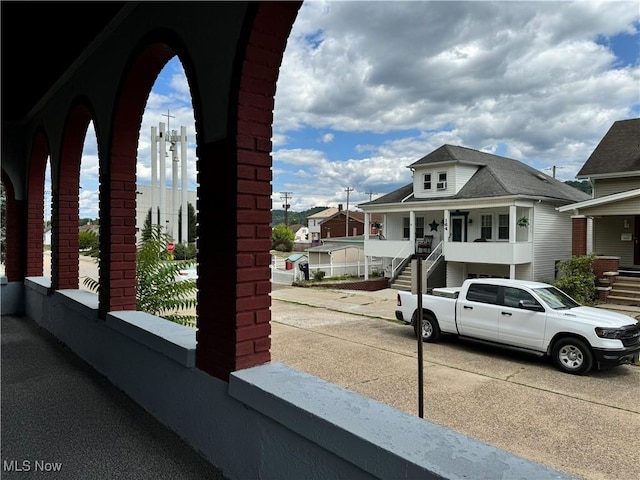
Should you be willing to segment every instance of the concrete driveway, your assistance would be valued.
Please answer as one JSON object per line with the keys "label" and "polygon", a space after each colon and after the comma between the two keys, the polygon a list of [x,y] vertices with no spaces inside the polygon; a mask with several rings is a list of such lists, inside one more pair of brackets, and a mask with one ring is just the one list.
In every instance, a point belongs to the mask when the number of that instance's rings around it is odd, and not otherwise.
{"label": "concrete driveway", "polygon": [[[596,371],[585,377],[565,374],[557,370],[548,360],[480,346],[446,337],[437,344],[424,344],[424,418],[526,458],[579,478],[594,480],[638,478],[638,441],[640,437],[640,366],[622,366],[606,371]],[[284,287],[272,291],[272,361],[280,362],[418,416],[417,342],[411,328],[394,322],[395,291],[361,292]]]}

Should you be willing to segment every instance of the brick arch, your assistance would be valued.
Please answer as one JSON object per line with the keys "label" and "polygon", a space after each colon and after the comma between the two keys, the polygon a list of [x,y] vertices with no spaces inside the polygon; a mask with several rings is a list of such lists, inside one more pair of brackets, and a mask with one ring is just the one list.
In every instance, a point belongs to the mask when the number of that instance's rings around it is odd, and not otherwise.
{"label": "brick arch", "polygon": [[78,235],[80,170],[82,154],[88,126],[93,116],[85,99],[77,101],[72,107],[65,122],[62,137],[62,142],[57,174],[52,176],[52,258],[51,285],[53,289],[77,289],[79,285],[79,239]]}
{"label": "brick arch", "polygon": [[100,174],[99,203],[101,224],[100,229],[100,273],[99,314],[103,319],[109,311],[136,310],[135,286],[136,266],[136,170],[138,139],[144,111],[150,93],[157,76],[168,61],[176,55],[176,51],[169,43],[180,45],[170,32],[152,32],[140,44],[133,55],[120,86],[113,116],[111,137],[106,154],[100,158]]}
{"label": "brick arch", "polygon": [[6,202],[5,206],[6,212],[6,216],[5,263],[5,274],[9,282],[20,281],[24,278],[25,266],[24,260],[25,256],[24,245],[25,247],[23,225],[22,220],[24,216],[25,202],[16,198],[14,186],[8,174],[2,169],[1,179],[5,189]]}
{"label": "brick arch", "polygon": [[[198,146],[199,201],[198,216],[198,250],[207,254],[199,258],[198,320],[196,366],[214,376],[227,381],[232,371],[270,362],[270,300],[271,192],[271,143],[274,100],[278,75],[287,40],[302,2],[262,2],[250,5],[238,46],[230,94],[227,137],[217,142]],[[236,234],[219,235],[206,225],[222,224]],[[225,208],[205,208],[216,205]]]}
{"label": "brick arch", "polygon": [[43,130],[38,130],[34,136],[31,153],[30,169],[28,175],[26,241],[26,276],[43,276],[44,225],[44,186],[46,166],[46,161],[50,154],[50,149],[48,140]]}

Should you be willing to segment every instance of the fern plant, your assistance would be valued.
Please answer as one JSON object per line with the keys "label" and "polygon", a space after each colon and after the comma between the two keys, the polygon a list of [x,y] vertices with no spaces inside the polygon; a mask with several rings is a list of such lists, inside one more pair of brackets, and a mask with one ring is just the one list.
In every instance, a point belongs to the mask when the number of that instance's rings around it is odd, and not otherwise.
{"label": "fern plant", "polygon": [[[196,323],[196,317],[184,312],[195,307],[197,286],[195,279],[178,280],[180,270],[196,265],[195,259],[172,261],[166,247],[170,240],[170,236],[162,231],[162,226],[154,225],[148,237],[142,240],[137,246],[136,259],[136,309],[158,316],[179,324],[194,327]],[[99,292],[100,285],[97,280],[86,277],[83,282],[85,286],[94,291]]]}

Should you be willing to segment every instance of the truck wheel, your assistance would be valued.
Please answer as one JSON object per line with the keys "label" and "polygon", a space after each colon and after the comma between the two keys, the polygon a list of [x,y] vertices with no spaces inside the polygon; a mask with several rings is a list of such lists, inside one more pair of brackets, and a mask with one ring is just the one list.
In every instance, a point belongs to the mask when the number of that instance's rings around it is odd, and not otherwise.
{"label": "truck wheel", "polygon": [[[440,336],[441,332],[437,321],[433,315],[427,312],[423,313],[422,326],[422,338],[424,342],[435,342]],[[417,314],[414,314],[414,331],[417,337],[419,334],[419,330],[418,323]]]}
{"label": "truck wheel", "polygon": [[583,375],[587,373],[592,369],[594,362],[592,351],[586,343],[576,338],[566,337],[558,340],[554,345],[552,349],[552,358],[554,363],[563,371],[570,374]]}

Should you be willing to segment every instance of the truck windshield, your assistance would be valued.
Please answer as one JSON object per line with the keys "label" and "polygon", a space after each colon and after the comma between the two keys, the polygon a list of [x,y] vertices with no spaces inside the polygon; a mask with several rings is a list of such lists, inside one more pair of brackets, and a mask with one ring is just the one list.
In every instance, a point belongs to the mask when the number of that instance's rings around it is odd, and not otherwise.
{"label": "truck windshield", "polygon": [[551,308],[557,310],[574,308],[580,306],[580,305],[562,291],[554,287],[548,287],[546,288],[540,288],[534,290],[537,295],[544,300],[545,303]]}

